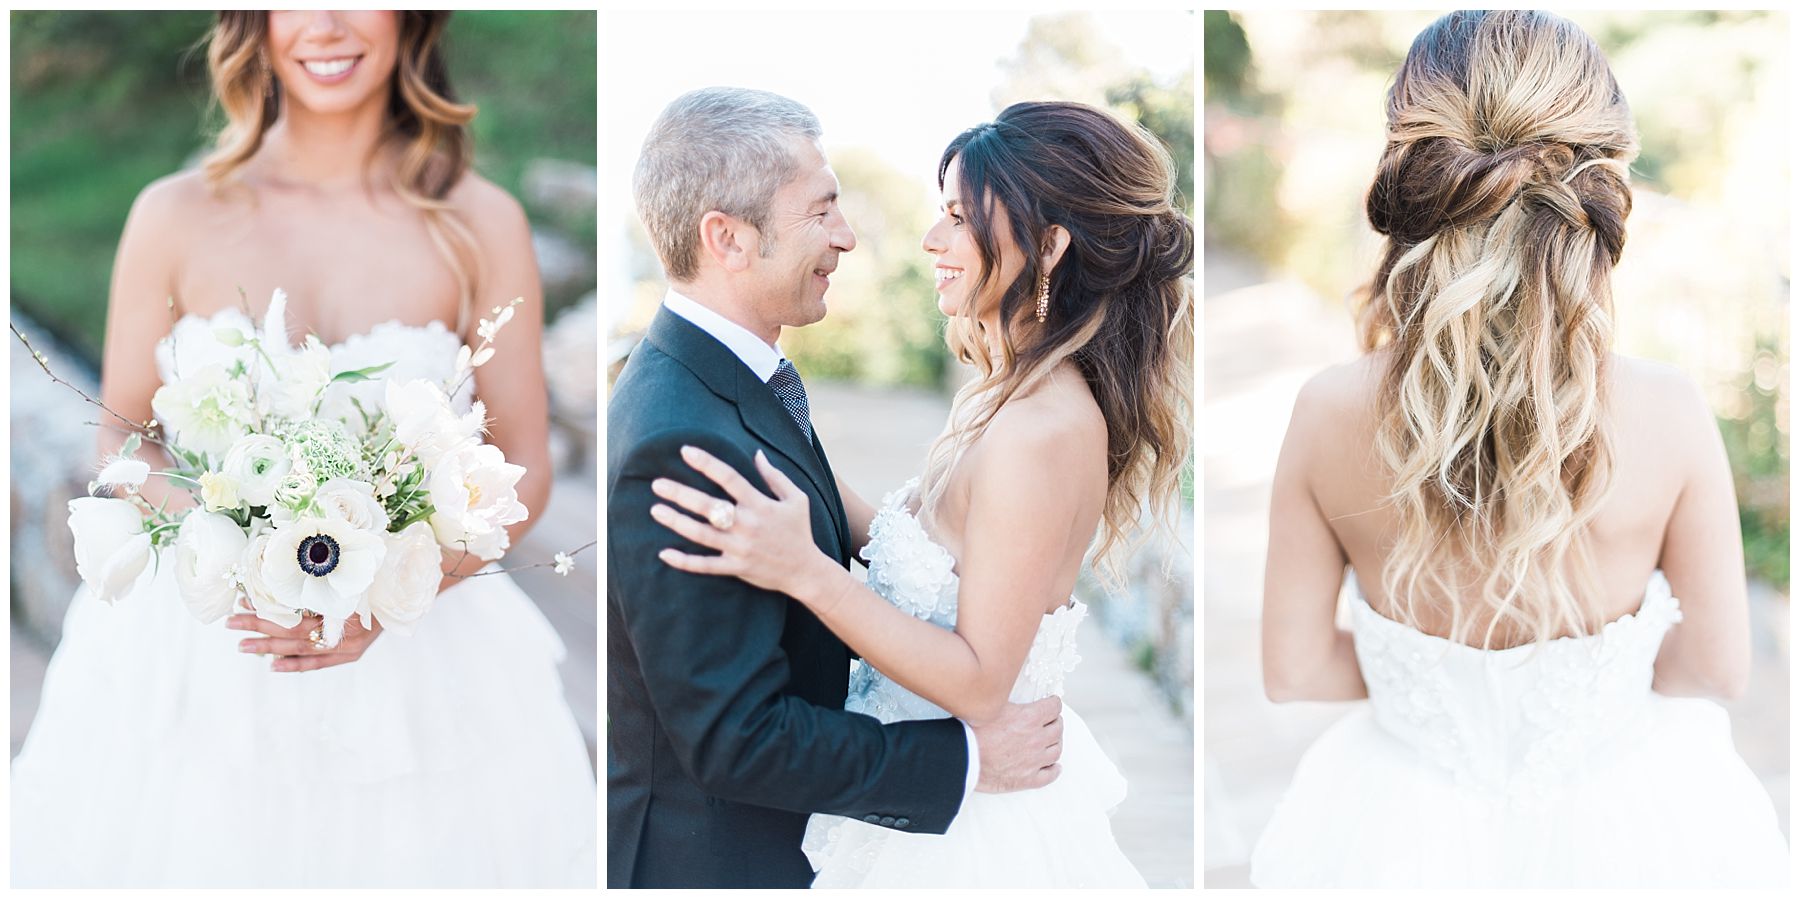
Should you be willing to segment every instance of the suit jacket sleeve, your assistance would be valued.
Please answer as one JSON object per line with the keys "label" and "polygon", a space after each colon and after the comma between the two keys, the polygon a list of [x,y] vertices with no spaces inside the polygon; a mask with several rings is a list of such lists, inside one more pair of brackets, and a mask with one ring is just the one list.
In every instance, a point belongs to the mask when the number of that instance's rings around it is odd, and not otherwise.
{"label": "suit jacket sleeve", "polygon": [[746,452],[717,435],[694,431],[660,433],[625,455],[609,492],[608,554],[621,593],[617,603],[641,665],[647,693],[687,776],[712,795],[753,805],[893,822],[905,817],[910,832],[943,833],[963,800],[969,756],[963,728],[956,720],[914,721],[883,725],[869,716],[816,706],[785,692],[790,670],[781,641],[787,614],[808,614],[796,601],[733,578],[691,574],[665,565],[655,554],[665,547],[710,554],[651,520],[648,509],[658,500],[648,485],[656,477],[669,477],[724,498],[724,492],[679,459],[680,445],[697,445],[727,462],[755,484],[762,482]]}

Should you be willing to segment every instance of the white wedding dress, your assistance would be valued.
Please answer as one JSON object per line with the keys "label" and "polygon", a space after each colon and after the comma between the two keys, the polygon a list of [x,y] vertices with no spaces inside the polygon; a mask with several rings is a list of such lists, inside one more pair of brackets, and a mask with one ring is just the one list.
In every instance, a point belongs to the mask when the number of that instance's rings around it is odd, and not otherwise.
{"label": "white wedding dress", "polygon": [[1370,701],[1332,726],[1303,756],[1290,787],[1252,855],[1250,878],[1258,887],[1779,887],[1788,883],[1788,853],[1769,796],[1734,749],[1725,710],[1707,700],[1670,698],[1651,691],[1653,665],[1665,634],[1682,616],[1666,580],[1655,574],[1638,611],[1607,624],[1596,634],[1489,652],[1425,634],[1374,612],[1351,581],[1350,622]]}
{"label": "white wedding dress", "polygon": [[[166,552],[158,572],[147,569],[134,589],[112,607],[79,590],[45,676],[41,704],[11,773],[11,866],[13,887],[334,887],[595,886],[596,877],[596,786],[582,736],[564,698],[557,667],[565,648],[536,607],[505,574],[469,579],[443,592],[410,637],[385,632],[357,662],[304,673],[273,673],[268,658],[238,652],[237,643],[256,634],[196,622],[180,599]],[[439,322],[425,328],[389,322],[332,349],[338,370],[393,361],[387,377],[447,379],[461,341]],[[213,337],[215,327],[252,328],[232,309],[210,319],[184,317],[157,350],[164,380],[230,351]],[[333,404],[354,391],[365,402],[378,401],[381,384],[334,385]]]}
{"label": "white wedding dress", "polygon": [[[1110,830],[1109,814],[1125,797],[1126,783],[1076,712],[1065,705],[1061,776],[1045,788],[1004,794],[972,793],[943,835],[897,831],[854,819],[818,814],[811,816],[802,846],[817,874],[813,887],[1145,887],[1144,880],[1119,849]],[[930,538],[905,504],[917,484],[916,479],[884,498],[861,556],[867,562],[869,586],[886,600],[919,619],[952,630],[956,623],[958,580],[950,553]],[[1075,637],[1088,607],[1073,601],[1043,618],[1009,700],[1022,703],[1062,694],[1064,678],[1079,663]],[[860,661],[853,663],[846,708],[887,722],[945,718],[947,713]]]}

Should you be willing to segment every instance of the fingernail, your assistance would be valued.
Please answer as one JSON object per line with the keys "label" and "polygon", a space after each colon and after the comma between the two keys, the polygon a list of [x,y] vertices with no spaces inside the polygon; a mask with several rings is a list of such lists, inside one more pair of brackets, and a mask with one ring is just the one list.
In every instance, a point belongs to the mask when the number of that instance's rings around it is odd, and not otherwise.
{"label": "fingernail", "polygon": [[681,453],[685,456],[691,454],[696,448],[688,444],[681,447]]}
{"label": "fingernail", "polygon": [[276,659],[271,664],[271,671],[283,672],[292,670],[292,664],[284,659]]}
{"label": "fingernail", "polygon": [[660,518],[667,513],[666,507],[660,504],[652,505],[650,512],[653,518]]}
{"label": "fingernail", "polygon": [[658,558],[666,562],[672,561],[674,556],[674,550],[670,549],[664,549],[658,553]]}
{"label": "fingernail", "polygon": [[256,650],[253,641],[241,641],[238,648],[240,652],[249,653],[254,653]]}

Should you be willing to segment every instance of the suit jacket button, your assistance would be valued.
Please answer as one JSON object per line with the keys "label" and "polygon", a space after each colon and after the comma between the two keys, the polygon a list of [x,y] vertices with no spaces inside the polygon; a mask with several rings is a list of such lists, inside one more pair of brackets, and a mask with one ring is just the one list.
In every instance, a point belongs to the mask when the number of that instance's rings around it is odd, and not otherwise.
{"label": "suit jacket button", "polygon": [[878,815],[871,814],[864,817],[863,822],[871,824],[879,824],[881,819]]}
{"label": "suit jacket button", "polygon": [[889,816],[884,816],[880,818],[879,824],[884,827],[893,827],[896,823],[896,818]]}
{"label": "suit jacket button", "polygon": [[895,820],[894,825],[897,828],[903,829],[908,827],[911,823],[909,819],[904,817],[900,817]]}

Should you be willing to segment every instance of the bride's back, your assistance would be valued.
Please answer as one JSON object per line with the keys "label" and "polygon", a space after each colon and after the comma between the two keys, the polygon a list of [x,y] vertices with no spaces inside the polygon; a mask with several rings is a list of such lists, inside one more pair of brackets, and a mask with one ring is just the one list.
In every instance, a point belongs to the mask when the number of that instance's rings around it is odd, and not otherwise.
{"label": "bride's back", "polygon": [[[1613,620],[1637,609],[1652,571],[1661,566],[1672,519],[1685,486],[1704,471],[1720,441],[1709,411],[1691,381],[1672,367],[1613,354],[1607,367],[1608,401],[1603,425],[1610,431],[1613,461],[1610,483],[1583,535],[1591,549],[1598,596],[1589,598],[1604,621]],[[1358,585],[1372,607],[1388,617],[1401,618],[1401,603],[1383,593],[1383,575],[1402,522],[1390,500],[1396,480],[1375,450],[1387,354],[1379,351],[1319,374],[1304,389],[1295,411],[1290,440],[1311,438],[1315,445],[1302,474],[1320,511],[1358,577]],[[1451,634],[1451,614],[1443,598],[1419,597],[1414,609],[1419,629],[1441,637]],[[1438,555],[1463,584],[1478,584],[1486,572],[1470,560]],[[1492,614],[1475,607],[1471,633],[1482,635]],[[1500,633],[1497,646],[1528,642],[1530,635]]]}

